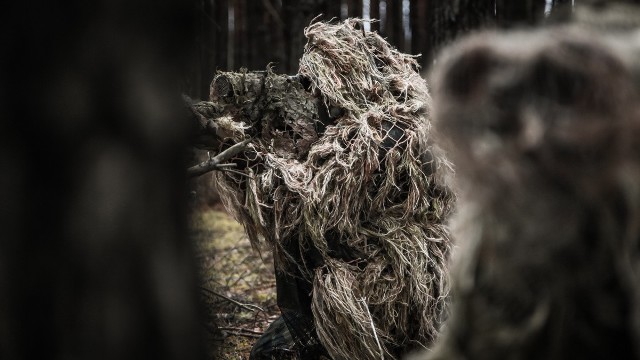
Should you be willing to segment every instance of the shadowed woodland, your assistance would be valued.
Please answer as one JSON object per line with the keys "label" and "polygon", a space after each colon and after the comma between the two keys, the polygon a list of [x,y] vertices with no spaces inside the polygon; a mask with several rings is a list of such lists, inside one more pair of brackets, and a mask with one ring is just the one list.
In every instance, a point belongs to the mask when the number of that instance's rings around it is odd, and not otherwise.
{"label": "shadowed woodland", "polygon": [[[383,36],[397,49],[406,51],[410,53],[422,53],[423,56],[418,59],[424,69],[430,70],[434,63],[438,69],[438,54],[441,49],[454,42],[459,37],[486,30],[504,29],[516,32],[521,32],[527,28],[531,29],[535,27],[544,24],[549,27],[561,27],[563,23],[572,22],[576,18],[583,19],[577,21],[582,21],[587,28],[583,29],[585,34],[589,33],[589,25],[601,30],[604,29],[606,33],[610,30],[614,32],[619,30],[613,30],[607,28],[609,27],[616,29],[619,25],[614,21],[609,24],[604,21],[600,22],[596,19],[594,24],[594,19],[590,18],[593,14],[589,15],[582,12],[582,7],[578,6],[576,16],[574,10],[571,4],[567,4],[548,2],[521,2],[517,4],[512,3],[486,2],[479,5],[476,1],[472,4],[463,2],[448,2],[440,4],[436,2],[409,2],[409,1],[393,3],[389,1],[382,4],[373,2],[373,9],[371,1],[363,4],[348,2],[340,4],[339,8],[341,9],[340,16],[325,15],[314,18],[309,17],[310,21],[322,21],[323,16],[327,16],[325,20],[334,19],[331,21],[335,24],[340,23],[340,17],[345,18],[350,16],[365,17],[363,13],[373,13],[378,15],[382,20],[378,23],[364,23],[359,25],[363,33],[370,30],[378,32]],[[412,348],[407,345],[397,346],[408,338],[416,337],[418,342],[429,347],[432,341],[430,337],[432,333],[428,335],[411,333],[410,327],[406,328],[402,327],[398,320],[387,320],[394,323],[392,326],[387,326],[384,319],[388,319],[395,317],[402,319],[422,305],[420,301],[413,302],[418,295],[409,295],[409,297],[402,300],[397,299],[394,295],[387,295],[386,300],[388,306],[393,306],[394,301],[405,304],[412,304],[408,307],[413,310],[409,310],[406,314],[402,310],[395,308],[391,313],[385,313],[383,309],[376,307],[381,303],[367,306],[373,315],[366,313],[359,315],[359,306],[354,299],[350,299],[348,294],[344,293],[345,296],[338,301],[330,295],[325,294],[325,291],[331,294],[342,294],[343,289],[339,286],[330,290],[326,288],[334,285],[330,284],[322,284],[318,285],[318,277],[326,276],[316,274],[312,291],[310,286],[306,288],[313,293],[313,304],[311,306],[313,310],[315,319],[313,321],[317,327],[317,331],[321,339],[320,342],[327,347],[331,356],[337,359],[344,359],[352,357],[361,358],[376,358],[378,351],[377,347],[381,356],[388,358],[396,358],[407,353],[407,348]],[[283,190],[286,195],[279,195],[289,199],[289,202],[279,206],[276,200],[273,204],[267,189],[267,194],[260,193],[263,191],[259,182],[254,185],[248,186],[255,190],[251,190],[255,193],[250,197],[256,199],[256,205],[251,205],[252,201],[247,197],[248,200],[244,200],[244,195],[234,195],[233,199],[227,200],[226,204],[235,214],[241,221],[247,230],[250,238],[253,243],[259,243],[256,234],[263,235],[267,242],[273,249],[276,254],[276,277],[277,279],[278,265],[277,259],[287,253],[291,249],[281,249],[281,242],[286,243],[286,240],[273,240],[281,238],[285,239],[292,233],[291,229],[295,229],[299,226],[300,222],[294,218],[290,220],[288,215],[279,215],[277,208],[285,207],[294,214],[305,210],[296,210],[296,207],[299,202],[296,198],[297,194],[301,194],[306,191],[313,192],[312,188],[305,190],[297,187],[302,185],[296,185],[290,181],[283,185],[276,185],[277,190],[272,190],[276,193]],[[299,53],[300,60],[295,60],[287,64],[282,64],[281,61],[273,65],[277,72],[287,69],[284,73],[296,73],[310,79],[313,84],[325,97],[325,99],[330,99],[329,104],[329,112],[334,107],[345,109],[357,109],[357,106],[348,101],[344,103],[343,99],[350,99],[349,95],[342,96],[339,89],[334,91],[331,86],[323,87],[323,81],[322,74],[313,73],[314,65],[310,64],[313,53],[316,49],[321,48],[327,44],[336,44],[341,40],[328,36],[324,39],[321,35],[314,35],[319,27],[312,25],[303,32],[311,42],[313,38],[314,45],[309,47],[305,47],[305,54]],[[554,68],[561,64],[550,63],[548,68],[543,68],[537,76],[543,79],[547,76],[553,77],[556,76],[563,80],[554,85],[554,83],[547,88],[539,89],[552,98],[557,95],[560,98],[567,96],[571,106],[579,106],[579,102],[584,100],[581,98],[574,98],[570,95],[573,91],[571,87],[578,83],[578,79],[582,77],[588,77],[592,74],[580,74],[572,78],[571,71],[571,66],[566,69],[567,73],[566,77],[561,77],[553,74]],[[495,66],[499,66],[504,63],[506,67],[509,52],[507,51],[503,57],[497,55],[495,59],[485,60],[482,56],[477,60],[478,68],[474,68],[473,72],[465,72],[464,65],[459,69],[457,68],[448,76],[454,84],[464,84],[472,89],[475,86],[476,76],[478,76],[477,81],[481,81],[485,75],[489,76],[493,76],[489,71]],[[279,59],[279,54],[276,49],[286,48],[297,41],[295,39],[279,44],[277,39],[278,32],[269,34],[273,36],[274,45],[270,47],[270,50],[256,50],[251,48],[251,42],[248,43],[250,51],[244,51],[234,46],[232,50],[232,55],[227,53],[226,65],[231,64],[232,70],[236,64],[251,64],[251,54],[256,53],[262,56],[273,56],[269,59]],[[204,89],[210,91],[205,93],[205,97],[210,96],[210,99],[215,102],[224,101],[233,101],[231,100],[222,100],[227,92],[231,94],[228,89],[241,89],[243,85],[235,85],[238,80],[234,80],[234,76],[245,76],[240,74],[242,71],[236,75],[232,73],[223,73],[217,76],[212,84],[210,89]],[[348,279],[352,276],[357,279],[354,283],[350,283],[350,289],[356,289],[352,292],[359,294],[366,294],[375,298],[378,295],[373,292],[380,290],[373,287],[367,287],[368,281],[372,281],[365,275],[359,276],[357,271],[352,275],[345,275],[345,273],[332,273],[329,269],[329,274],[334,274],[337,279]],[[251,19],[250,10],[242,7],[238,8],[234,7],[232,11],[233,13],[233,26],[228,26],[225,30],[229,32],[226,36],[227,39],[237,39],[236,35],[245,31],[250,32],[250,30],[243,28],[242,24],[235,23],[242,20],[238,15],[247,14],[247,19]],[[524,50],[529,46],[535,50],[534,46],[544,35],[536,37],[527,38],[523,36],[522,37],[527,45],[523,48],[519,50],[522,54],[527,54],[527,60],[533,62],[531,71],[535,72],[537,68],[535,62],[538,56],[543,56]],[[434,192],[427,187],[420,185],[415,185],[420,191],[432,201],[442,201],[446,209],[448,205],[447,195],[439,198],[439,195],[433,195],[438,192],[447,193],[447,185],[440,187],[438,191]],[[220,186],[224,198],[228,194],[242,193],[244,191],[242,185],[238,186],[235,184],[242,184],[242,180],[236,179],[227,186],[223,176],[219,176],[218,182],[226,185]],[[331,218],[335,212],[332,212],[332,203],[330,199],[325,205],[321,205],[313,210],[311,217],[316,216],[322,219]],[[299,153],[292,158],[301,160],[299,162],[295,161],[291,162],[285,158],[277,161],[282,161],[297,172],[304,171],[305,164],[304,149],[301,158]],[[388,231],[387,239],[395,239],[393,241],[401,242],[400,238],[397,238],[398,235],[391,235],[395,229],[393,223],[388,220],[394,217],[390,209],[387,213],[382,216],[385,220],[386,231]],[[520,86],[526,87],[527,81],[531,81],[525,78],[515,75],[513,81],[517,84],[510,88],[509,96],[514,97],[523,89],[516,87]],[[373,259],[373,254],[369,255],[359,255],[361,259],[368,259],[366,260],[361,260],[361,264],[362,273],[366,274],[369,267],[374,265],[384,267],[384,265],[377,264]],[[392,293],[396,293],[394,289],[408,288],[404,281],[396,278],[387,285],[384,291],[388,291]],[[568,49],[573,46],[583,46],[578,39],[573,39],[561,44],[555,50],[552,46],[550,51],[559,51],[561,54],[565,47]],[[435,257],[444,259],[448,258],[449,251],[446,246],[437,250],[433,249],[427,250],[431,255],[436,254]],[[425,224],[431,222],[437,223],[443,219],[447,219],[447,211],[437,215],[433,215],[424,220],[418,220]],[[425,268],[429,268],[431,272],[432,278],[437,278],[439,275],[440,264],[436,263],[431,263],[428,265],[421,265]],[[250,150],[261,154],[269,154],[272,150],[258,143]],[[293,241],[304,243],[308,241],[319,249],[322,249],[322,242],[332,237],[326,234],[321,237],[319,245],[315,245],[313,240],[302,239]],[[285,169],[279,169],[279,165],[270,165],[278,172],[282,172],[282,178],[295,178],[296,174],[290,173]],[[585,351],[585,353],[597,354],[600,350],[599,346],[606,349],[609,345],[607,344],[608,340],[603,339],[602,342],[597,345],[590,351]],[[337,338],[330,334],[354,334],[356,334],[357,341],[351,341]],[[427,238],[431,237],[442,238],[441,243],[447,244],[448,240],[447,232],[437,235],[430,234],[431,229],[426,229],[428,234]],[[411,258],[410,262],[414,265],[420,263],[419,258],[413,258],[412,255],[418,253],[418,250],[414,250],[402,255],[402,259],[406,256]],[[354,314],[353,319],[347,315],[332,322],[332,311],[339,313],[343,311],[350,314]],[[372,218],[376,217],[377,209],[382,208],[379,205],[368,208],[369,221],[375,222]],[[312,222],[313,223],[317,221],[305,216],[306,225],[312,230],[301,230],[301,233],[314,233]],[[438,318],[440,313],[436,311],[425,318],[430,319],[423,322],[437,324],[438,320],[432,320]],[[511,75],[508,69],[503,73],[497,72],[495,76],[503,81],[507,81]],[[632,29],[637,25],[635,18],[631,16],[632,21],[622,21],[623,26]],[[517,39],[513,43],[505,42],[499,42],[496,46],[498,51],[502,45],[516,49]],[[240,127],[231,127],[224,130],[236,134],[244,134],[245,130]],[[436,356],[443,356],[443,358],[458,356],[453,354],[447,355],[447,351],[452,351],[456,350],[454,345],[450,348],[442,351],[442,355],[433,355]],[[412,278],[424,279],[421,274],[411,273],[409,269],[404,274],[404,276]],[[437,169],[440,165],[431,165],[431,169],[428,173],[432,175],[436,174],[434,179],[440,176]],[[539,106],[544,109],[552,112],[559,111],[542,101]],[[474,114],[482,114],[490,109],[487,103],[485,107],[479,106],[476,112],[471,112]],[[344,235],[346,231],[342,228],[343,237],[349,239],[358,239],[357,231],[348,235]],[[366,327],[367,317],[371,317],[370,322],[377,322],[373,331]],[[443,163],[444,159],[439,159],[435,154],[430,152],[430,156],[433,160],[433,164]],[[295,93],[287,95],[295,99],[300,99],[295,102],[304,103],[305,101],[304,96],[300,97]],[[514,109],[512,115],[505,115],[511,120],[520,121],[516,115],[520,110]],[[357,214],[354,218],[347,212],[353,210],[346,208],[337,212],[341,215],[343,210],[349,219],[359,218]],[[442,286],[442,289],[447,289],[448,286],[446,281],[442,281],[434,285],[432,284],[428,287]],[[253,92],[259,92],[256,81],[252,81],[250,87],[255,90],[249,90],[249,95]],[[349,189],[349,175],[342,181],[341,186],[345,189]],[[501,351],[496,344],[496,353],[489,351],[486,356],[489,358],[496,356]],[[317,3],[315,9],[327,9],[331,7],[326,4]],[[489,49],[492,47],[491,40],[489,40],[482,45],[477,45],[481,50],[484,45]],[[489,83],[486,87],[487,94],[492,94],[493,90],[493,84]],[[463,106],[462,98],[452,101],[454,105]],[[419,327],[422,320],[418,320],[414,316],[413,326]],[[270,213],[271,210],[252,210],[259,209],[262,204],[267,208],[274,208],[273,213]],[[254,100],[250,96],[243,101],[248,104],[254,104]],[[507,97],[503,106],[520,106],[517,104],[509,104],[509,97]],[[303,139],[307,139],[304,131],[295,129],[295,123],[293,132],[299,131]],[[367,161],[367,156],[364,149],[359,149],[358,151],[362,153],[361,157]],[[461,63],[472,67],[476,62],[470,59],[468,63],[461,61]],[[404,215],[401,220],[405,222],[405,226],[409,226],[410,220]],[[321,261],[331,264],[331,258],[336,255],[329,254],[328,258]],[[444,103],[436,101],[432,109],[439,110],[438,106]],[[351,63],[357,62],[358,58],[366,58],[367,55],[361,55],[360,57],[351,59]],[[397,185],[402,183],[402,175],[394,180]],[[606,8],[606,5],[600,4],[593,4],[594,8]],[[309,260],[313,258],[303,254],[301,259],[308,259],[305,261],[317,261],[315,260]],[[312,356],[298,354],[298,358],[317,358]],[[526,74],[527,70],[527,63],[519,65]],[[255,173],[262,176],[259,166],[255,165]],[[629,346],[624,339],[620,339],[620,346]],[[267,219],[265,223],[261,219],[259,224],[254,225],[256,218]],[[552,40],[555,32],[546,33],[550,36],[549,43],[552,44]],[[358,198],[357,191],[350,190],[353,198]],[[341,55],[337,52],[332,55],[332,59],[338,59]],[[398,266],[404,260],[394,260],[393,265]],[[488,320],[480,321],[479,326],[488,325]],[[286,12],[288,8],[286,3],[283,3],[281,9]],[[225,115],[224,111],[218,115],[214,115],[211,119],[215,122],[215,117]],[[523,344],[529,339],[525,335],[521,335]],[[393,275],[388,272],[386,280],[393,279]],[[430,294],[426,297],[432,296],[438,299],[439,293]],[[278,180],[268,180],[269,185],[273,183],[278,184]],[[478,296],[484,295],[483,289],[478,289]],[[598,48],[584,50],[588,53],[592,51],[598,51]],[[349,244],[356,247],[357,240],[353,240]],[[274,81],[268,86],[275,86],[278,80],[271,80]],[[284,311],[283,306],[279,298],[278,304],[280,305],[280,309]],[[384,341],[378,341],[377,334],[383,337]],[[296,25],[293,23],[287,27],[287,31]],[[246,135],[242,135],[234,141],[238,142]],[[513,336],[519,336],[518,331],[514,329]],[[388,240],[386,239],[372,240],[378,242],[383,242]],[[535,99],[535,94],[528,94],[532,100]],[[313,171],[306,178],[314,178]],[[311,199],[321,198],[325,195],[321,194]],[[571,239],[574,235],[566,234],[567,239]],[[278,286],[278,297],[283,297]],[[491,339],[484,339],[487,344],[491,344]],[[341,78],[337,76],[332,79],[339,78],[348,81],[348,77]],[[463,328],[460,331],[464,333],[465,325],[458,325]],[[477,200],[466,199],[470,204]],[[312,186],[314,180],[311,182],[303,186]],[[401,125],[401,129],[407,130],[406,125]],[[324,140],[317,140],[316,144],[321,144]],[[402,166],[407,167],[410,162],[405,162]],[[421,98],[427,99],[429,95],[422,95]],[[322,178],[323,171],[320,171],[318,177]],[[396,12],[393,12],[393,5],[397,6]],[[501,115],[498,112],[495,119],[499,119]],[[596,328],[600,325],[594,324],[588,324]],[[368,251],[363,248],[358,250],[362,250],[362,254]],[[580,268],[576,269],[572,269],[572,271],[583,271]],[[351,71],[357,72],[359,70],[353,67]],[[522,260],[522,266],[526,266],[526,261]],[[293,35],[289,34],[284,37],[288,39]],[[249,109],[240,111],[248,114]],[[536,85],[535,82],[530,88],[535,89]],[[246,123],[255,123],[255,120],[250,120]],[[543,61],[541,67],[548,66]],[[496,323],[498,327],[496,331],[500,331],[499,328],[500,323]],[[271,357],[279,358],[283,355],[275,356],[271,355]],[[404,148],[405,153],[410,153],[408,149]],[[257,137],[265,136],[264,129],[262,134]],[[322,134],[318,132],[317,136],[322,138]],[[370,69],[371,74],[375,72],[375,69]],[[420,212],[415,206],[413,211]],[[353,114],[355,110],[346,110]],[[453,153],[458,149],[449,149]],[[286,192],[295,189],[292,194]],[[273,234],[273,229],[284,229],[278,230]],[[486,188],[480,192],[487,193]],[[391,202],[398,201],[402,202],[402,200],[391,200]],[[526,272],[531,269],[525,269],[521,271]],[[351,169],[358,174],[360,171]],[[369,44],[365,39],[363,44]],[[373,117],[378,116],[369,114],[368,116]],[[358,148],[352,143],[352,148]],[[313,200],[303,200],[303,202],[309,201],[313,202]],[[457,324],[452,321],[452,327]],[[510,326],[505,321],[504,326]],[[358,38],[354,34],[352,39]],[[329,45],[327,52],[331,52]],[[544,50],[540,50],[540,54],[544,53]],[[403,78],[410,78],[406,74]],[[362,95],[368,99],[369,95]],[[344,115],[335,115],[339,118]],[[620,311],[624,312],[628,310],[621,309]],[[619,324],[618,326],[625,327],[625,325]],[[292,52],[285,50],[286,54]],[[553,297],[559,295],[549,294]],[[488,61],[487,65],[482,61]],[[408,95],[409,99],[414,95]],[[248,134],[251,134],[251,130],[248,130]],[[293,235],[298,234],[294,230]],[[362,265],[365,261],[368,265]],[[561,347],[558,353],[563,351]],[[309,157],[315,156],[310,153]],[[452,61],[447,59],[445,57],[445,61]],[[519,72],[515,71],[512,73],[516,74]],[[435,94],[438,100],[437,96],[443,94]],[[320,209],[329,206],[324,210]],[[582,340],[575,340],[578,343]],[[306,13],[301,10],[301,14]],[[558,35],[562,32],[558,30]],[[491,55],[492,50],[488,50]],[[566,84],[561,82],[566,80]],[[361,90],[366,94],[366,90]],[[259,96],[255,101],[259,101]],[[309,118],[314,118],[311,114]],[[485,165],[488,169],[490,165]],[[464,171],[459,172],[464,175]],[[408,197],[412,197],[409,192]],[[575,225],[577,229],[580,225]],[[305,245],[301,247],[306,247],[310,245]],[[327,265],[330,269],[332,265]],[[380,279],[378,281],[382,282],[384,280]],[[471,314],[475,317],[475,312]],[[435,325],[436,329],[440,325]],[[570,339],[570,334],[566,336]],[[576,40],[575,44],[571,41]],[[536,188],[535,183],[532,187]],[[557,200],[558,204],[562,201]],[[324,212],[327,208],[328,213]],[[334,60],[339,62],[343,60]],[[233,111],[228,114],[234,114]],[[304,114],[303,118],[308,116]],[[504,296],[509,296],[512,294],[508,294]],[[473,304],[464,304],[468,306]],[[324,310],[326,309],[335,309],[333,310]],[[516,313],[510,315],[516,316]],[[426,23],[429,25],[422,26]],[[451,85],[454,86],[462,86],[460,85]],[[346,133],[343,138],[347,137]],[[419,173],[414,171],[413,174]],[[337,5],[334,10],[339,7]],[[363,12],[359,12],[362,8]],[[335,86],[339,88],[339,84]],[[314,109],[311,113],[315,113]],[[323,225],[319,225],[321,229]],[[445,294],[448,290],[444,290]],[[518,39],[518,36],[513,37]],[[345,73],[350,73],[346,70]],[[375,111],[370,112],[375,114]],[[504,216],[506,221],[507,216]],[[473,320],[470,317],[469,321]],[[477,97],[480,95],[473,95]],[[517,304],[524,306],[524,304]],[[383,136],[389,136],[388,134]],[[403,245],[408,247],[409,245]],[[285,316],[285,322],[287,321]],[[482,203],[482,201],[477,202]]]}
{"label": "shadowed woodland", "polygon": [[191,68],[194,72],[190,78],[189,93],[193,98],[207,99],[210,85],[216,70],[236,71],[243,67],[252,70],[263,70],[269,62],[274,64],[274,72],[292,74],[297,73],[299,61],[306,41],[302,30],[313,21],[343,20],[350,17],[379,20],[365,25],[366,29],[376,31],[401,52],[422,55],[418,60],[423,69],[428,69],[439,49],[457,37],[471,31],[486,28],[512,28],[537,24],[552,12],[563,12],[565,7],[572,4],[571,0],[528,0],[520,1],[498,0],[281,0],[210,0],[198,2],[196,10],[197,24],[196,44],[198,55]]}
{"label": "shadowed woodland", "polygon": [[[470,0],[370,0],[366,1],[332,0],[211,0],[197,2],[194,7],[195,31],[192,43],[194,53],[183,83],[184,92],[194,99],[208,100],[210,93],[210,84],[217,71],[264,70],[270,64],[274,72],[284,74],[296,74],[306,40],[303,29],[313,21],[338,21],[353,17],[378,20],[364,25],[369,30],[377,32],[401,52],[420,56],[417,60],[424,75],[429,70],[439,50],[459,36],[484,29],[531,27],[546,21],[559,23],[570,16],[572,0],[482,1]],[[196,183],[198,196],[196,200],[201,205],[213,206],[220,201],[208,174]],[[201,153],[196,155],[200,161],[206,156]],[[577,0],[589,4],[591,0]]]}

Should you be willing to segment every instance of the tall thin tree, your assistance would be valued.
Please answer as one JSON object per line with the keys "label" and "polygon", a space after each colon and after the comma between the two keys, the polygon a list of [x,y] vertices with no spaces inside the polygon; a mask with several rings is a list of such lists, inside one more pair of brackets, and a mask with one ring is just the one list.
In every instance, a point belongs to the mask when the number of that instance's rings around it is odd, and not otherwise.
{"label": "tall thin tree", "polygon": [[546,0],[523,0],[519,1],[507,0],[496,0],[496,16],[498,25],[507,28],[526,25],[534,25],[539,20],[544,17],[544,11],[546,4]]}
{"label": "tall thin tree", "polygon": [[233,66],[236,70],[242,67],[249,67],[248,58],[248,54],[249,50],[248,39],[247,12],[247,0],[234,0],[234,39],[232,48],[234,55],[234,62]]}
{"label": "tall thin tree", "polygon": [[354,17],[361,18],[363,14],[363,1],[361,0],[347,0],[347,7],[348,17]]}
{"label": "tall thin tree", "polygon": [[386,0],[386,8],[384,34],[387,38],[389,42],[399,50],[403,51],[405,42],[403,24],[403,13],[402,8],[403,4],[403,0]]}
{"label": "tall thin tree", "polygon": [[380,31],[380,22],[378,21],[381,21],[380,14],[380,0],[370,0],[369,5],[369,13],[370,19],[375,20],[375,21],[371,23],[371,30],[374,31]]}
{"label": "tall thin tree", "polygon": [[[229,38],[229,0],[213,0],[214,7],[213,14],[214,23],[215,43],[214,51],[215,61],[215,66],[213,70],[222,70],[228,68],[228,58],[227,54]],[[210,82],[212,78],[208,78],[207,81]]]}
{"label": "tall thin tree", "polygon": [[335,18],[339,20],[341,17],[341,1],[339,0],[325,0],[324,3],[324,9],[323,14],[325,15],[324,18],[327,21]]}
{"label": "tall thin tree", "polygon": [[[424,63],[430,63],[435,57],[440,48],[449,43],[458,37],[480,28],[490,27],[495,24],[495,5],[494,0],[461,0],[454,2],[447,0],[429,0],[427,9],[422,11],[426,11],[425,24],[427,35],[427,39],[425,47]],[[418,30],[418,35],[422,34]]]}

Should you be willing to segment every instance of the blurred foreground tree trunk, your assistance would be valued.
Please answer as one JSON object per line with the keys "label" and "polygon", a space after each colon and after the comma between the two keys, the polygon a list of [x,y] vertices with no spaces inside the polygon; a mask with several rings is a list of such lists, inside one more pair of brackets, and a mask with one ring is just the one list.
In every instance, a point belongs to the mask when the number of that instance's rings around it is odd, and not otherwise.
{"label": "blurred foreground tree trunk", "polygon": [[5,55],[0,58],[0,110],[4,121],[0,122],[0,232],[0,359],[82,359],[115,360],[161,359],[184,360],[204,359],[195,263],[186,229],[185,145],[186,139],[179,85],[188,58],[199,56],[193,45],[195,2],[173,2],[101,0],[94,2],[37,3],[15,2],[6,5],[0,19],[2,33],[12,35],[0,38]]}

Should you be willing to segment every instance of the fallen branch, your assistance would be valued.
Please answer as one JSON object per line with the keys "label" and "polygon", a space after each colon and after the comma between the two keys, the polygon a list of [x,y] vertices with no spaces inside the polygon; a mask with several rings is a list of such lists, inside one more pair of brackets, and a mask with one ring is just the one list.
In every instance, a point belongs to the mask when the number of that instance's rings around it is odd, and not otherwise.
{"label": "fallen branch", "polygon": [[239,153],[247,148],[247,144],[253,139],[248,139],[236,144],[223,151],[214,157],[209,159],[206,161],[187,169],[187,173],[188,177],[194,177],[199,176],[214,170],[225,170],[231,167],[235,166],[235,164],[230,164],[224,163],[232,158]]}
{"label": "fallen branch", "polygon": [[221,327],[218,329],[224,331],[228,334],[231,335],[248,337],[253,338],[259,338],[261,337],[263,333],[247,329],[234,327]]}
{"label": "fallen branch", "polygon": [[259,336],[263,334],[263,332],[244,328],[236,327],[219,327],[218,330],[229,331],[242,332]]}
{"label": "fallen branch", "polygon": [[265,312],[267,312],[265,310],[260,307],[256,305],[250,304],[244,304],[238,301],[219,293],[205,287],[201,286],[200,288],[204,291],[212,295],[214,295],[226,300],[238,306],[243,309],[254,312],[258,311]]}

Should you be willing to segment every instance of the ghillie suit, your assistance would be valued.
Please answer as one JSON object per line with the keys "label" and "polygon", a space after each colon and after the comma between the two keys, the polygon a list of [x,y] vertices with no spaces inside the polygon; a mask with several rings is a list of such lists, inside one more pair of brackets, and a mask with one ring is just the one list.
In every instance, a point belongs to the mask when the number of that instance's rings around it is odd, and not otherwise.
{"label": "ghillie suit", "polygon": [[297,77],[278,76],[269,71],[261,73],[221,73],[213,80],[210,109],[219,116],[210,124],[225,141],[225,146],[252,138],[247,150],[235,159],[237,170],[217,174],[219,191],[226,206],[244,226],[253,244],[258,245],[263,237],[274,251],[277,272],[278,302],[293,338],[300,344],[298,358],[313,356],[300,350],[320,342],[334,359],[394,359],[411,349],[428,346],[436,336],[443,316],[448,289],[446,265],[451,247],[444,222],[451,209],[453,198],[443,179],[448,169],[446,159],[435,149],[429,136],[429,95],[414,58],[396,51],[377,34],[363,31],[361,21],[351,19],[338,24],[316,23],[305,29],[308,40]]}
{"label": "ghillie suit", "polygon": [[443,134],[454,163],[459,191],[458,212],[451,227],[458,249],[452,270],[453,284],[450,317],[434,351],[421,359],[636,359],[640,357],[640,163],[640,105],[639,66],[640,32],[615,35],[592,32],[585,26],[564,26],[542,30],[502,34],[488,33],[473,36],[445,51],[434,74],[434,114],[437,132]]}

